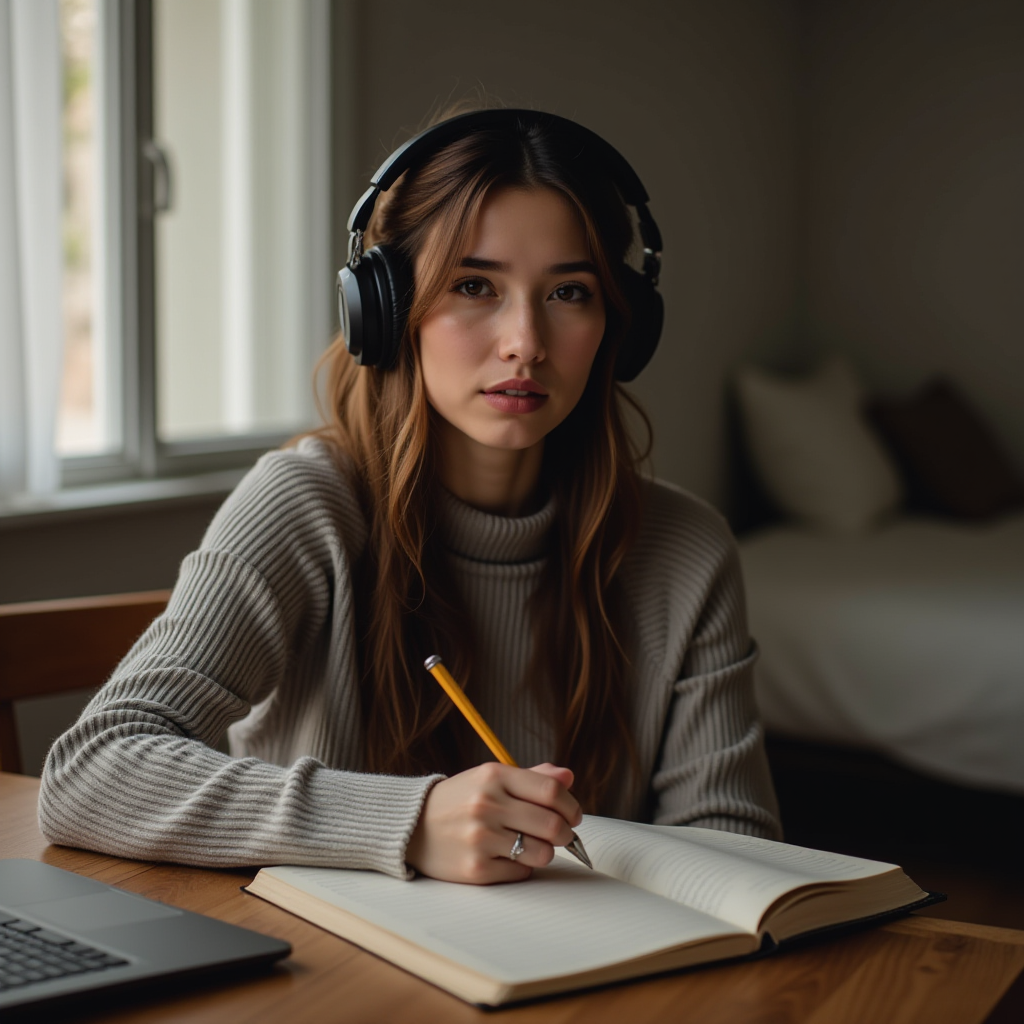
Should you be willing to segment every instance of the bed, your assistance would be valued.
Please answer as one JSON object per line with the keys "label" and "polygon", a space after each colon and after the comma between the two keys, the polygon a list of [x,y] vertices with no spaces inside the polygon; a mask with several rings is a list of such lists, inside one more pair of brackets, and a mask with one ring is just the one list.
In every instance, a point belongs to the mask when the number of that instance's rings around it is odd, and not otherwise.
{"label": "bed", "polygon": [[[936,377],[910,397],[870,398],[851,362],[835,353],[812,372],[793,377],[744,366],[737,375],[736,396],[749,458],[749,477],[759,488],[770,516],[739,540],[752,632],[762,650],[756,673],[757,697],[769,735],[816,745],[820,751],[870,752],[927,778],[1019,799],[1024,796],[1024,481],[987,423],[956,383]],[[795,759],[791,778],[811,780],[818,769]]]}
{"label": "bed", "polygon": [[874,751],[917,771],[963,785],[1024,795],[1024,513],[983,524],[968,524],[923,517],[897,517],[861,534],[837,537],[794,525],[774,525],[741,539],[740,549],[747,589],[751,631],[762,650],[756,673],[757,698],[768,731],[779,736]]}

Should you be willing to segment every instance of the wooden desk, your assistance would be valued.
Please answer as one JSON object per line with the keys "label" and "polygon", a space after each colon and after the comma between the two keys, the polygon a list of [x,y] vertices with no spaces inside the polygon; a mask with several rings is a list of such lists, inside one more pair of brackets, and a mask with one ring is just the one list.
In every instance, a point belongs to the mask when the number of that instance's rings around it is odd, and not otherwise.
{"label": "wooden desk", "polygon": [[267,976],[85,1018],[106,1021],[267,1022],[271,1024],[313,1022],[402,1022],[459,1024],[488,1021],[492,1024],[649,1024],[686,1019],[687,1024],[746,1024],[750,1022],[833,1024],[880,1022],[888,1024],[981,1024],[1024,966],[1024,932],[924,918],[913,918],[757,962],[708,968],[494,1012],[480,1011],[354,946],[240,890],[252,873],[207,870],[131,861],[46,844],[36,825],[37,780],[0,772],[0,857],[27,857],[72,870],[134,892],[270,934],[293,943],[293,955]]}

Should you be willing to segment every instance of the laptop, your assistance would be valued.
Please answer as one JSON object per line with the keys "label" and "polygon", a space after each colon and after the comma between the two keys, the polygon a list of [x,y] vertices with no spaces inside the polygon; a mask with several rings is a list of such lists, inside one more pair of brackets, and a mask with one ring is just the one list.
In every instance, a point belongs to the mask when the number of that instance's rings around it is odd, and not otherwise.
{"label": "laptop", "polygon": [[159,982],[204,975],[249,973],[265,968],[292,952],[289,944],[240,927],[141,897],[50,865],[26,859],[4,859],[0,861],[0,1017],[18,1008],[35,1008],[131,988],[141,986],[151,993]]}

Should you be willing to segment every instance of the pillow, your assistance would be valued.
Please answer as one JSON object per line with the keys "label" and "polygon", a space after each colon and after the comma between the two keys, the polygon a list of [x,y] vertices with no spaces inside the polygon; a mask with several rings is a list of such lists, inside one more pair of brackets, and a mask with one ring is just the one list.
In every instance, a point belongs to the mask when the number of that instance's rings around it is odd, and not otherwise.
{"label": "pillow", "polygon": [[917,394],[901,401],[877,400],[868,405],[869,415],[904,471],[913,505],[918,509],[973,520],[988,518],[1024,506],[1024,484],[987,425],[953,384],[942,378],[934,378]]}
{"label": "pillow", "polygon": [[904,494],[896,467],[862,414],[863,395],[858,381],[846,360],[833,356],[814,373],[802,378],[783,378],[751,367],[741,368],[737,378],[739,405],[754,466],[766,489],[782,510],[812,526],[833,533],[860,533],[898,506]]}

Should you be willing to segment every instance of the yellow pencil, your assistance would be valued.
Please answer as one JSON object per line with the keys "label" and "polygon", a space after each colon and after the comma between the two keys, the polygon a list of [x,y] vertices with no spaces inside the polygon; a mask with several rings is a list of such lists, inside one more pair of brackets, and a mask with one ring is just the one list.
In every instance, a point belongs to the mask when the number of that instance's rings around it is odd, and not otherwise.
{"label": "yellow pencil", "polygon": [[[461,688],[443,664],[440,656],[432,655],[425,660],[424,665],[445,691],[448,696],[492,752],[499,762],[514,767],[519,766],[488,725]],[[565,848],[589,868],[593,866],[578,836],[573,831],[573,840]]]}

